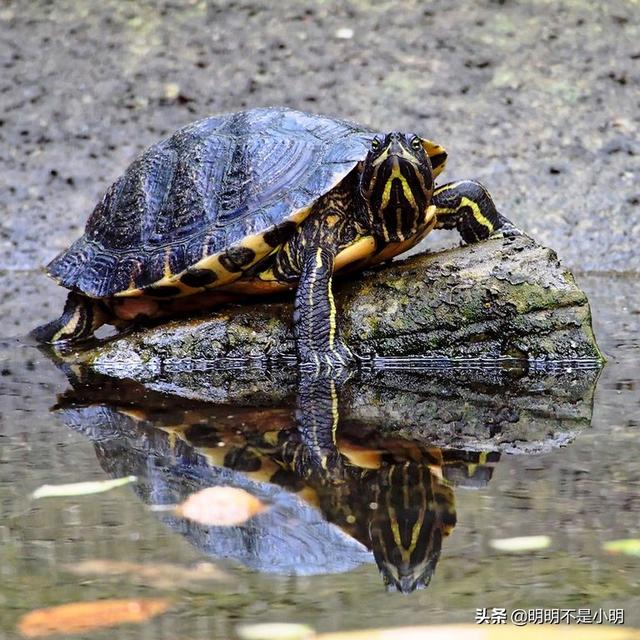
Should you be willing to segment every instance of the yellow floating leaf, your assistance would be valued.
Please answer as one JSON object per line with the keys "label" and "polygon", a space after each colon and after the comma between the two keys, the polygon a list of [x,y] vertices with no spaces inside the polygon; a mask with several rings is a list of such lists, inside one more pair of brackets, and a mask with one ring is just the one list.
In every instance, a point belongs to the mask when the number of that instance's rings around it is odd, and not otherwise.
{"label": "yellow floating leaf", "polygon": [[181,504],[176,506],[175,513],[179,516],[204,525],[215,526],[232,526],[242,524],[252,517],[264,511],[266,507],[260,500],[251,494],[239,488],[221,486],[208,488],[191,495]]}
{"label": "yellow floating leaf", "polygon": [[371,629],[348,632],[325,633],[316,635],[312,640],[511,640],[592,640],[640,640],[640,630],[615,626],[559,625],[537,625],[519,626],[508,624],[490,625],[464,624],[462,625],[444,625]]}
{"label": "yellow floating leaf", "polygon": [[550,546],[551,542],[551,537],[544,535],[537,536],[527,536],[499,539],[491,540],[489,544],[495,550],[512,553],[516,553],[534,551],[544,549]]}
{"label": "yellow floating leaf", "polygon": [[104,492],[137,481],[137,476],[128,476],[110,480],[82,482],[69,484],[51,485],[43,485],[34,491],[31,495],[32,499],[55,497],[66,497],[90,495]]}
{"label": "yellow floating leaf", "polygon": [[119,625],[127,623],[141,623],[167,610],[170,605],[170,601],[166,599],[107,599],[99,601],[71,603],[59,606],[32,611],[21,618],[17,626],[18,631],[26,638],[40,638],[55,634],[75,634]]}
{"label": "yellow floating leaf", "polygon": [[313,640],[316,636],[314,630],[307,625],[287,623],[264,623],[262,624],[246,625],[240,626],[237,630],[238,635],[241,640]]}
{"label": "yellow floating leaf", "polygon": [[619,553],[634,556],[640,556],[640,539],[617,539],[619,540],[608,541],[603,544],[603,549],[610,553],[617,554]]}

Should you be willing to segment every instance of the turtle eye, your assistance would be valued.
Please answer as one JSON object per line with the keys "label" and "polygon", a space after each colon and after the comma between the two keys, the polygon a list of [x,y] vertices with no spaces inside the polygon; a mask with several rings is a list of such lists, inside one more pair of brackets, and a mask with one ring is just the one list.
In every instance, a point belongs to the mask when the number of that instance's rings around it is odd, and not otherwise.
{"label": "turtle eye", "polygon": [[414,136],[411,141],[411,146],[413,150],[419,150],[422,146],[421,140],[418,136]]}
{"label": "turtle eye", "polygon": [[376,151],[380,149],[381,144],[380,140],[376,137],[371,142],[371,150]]}

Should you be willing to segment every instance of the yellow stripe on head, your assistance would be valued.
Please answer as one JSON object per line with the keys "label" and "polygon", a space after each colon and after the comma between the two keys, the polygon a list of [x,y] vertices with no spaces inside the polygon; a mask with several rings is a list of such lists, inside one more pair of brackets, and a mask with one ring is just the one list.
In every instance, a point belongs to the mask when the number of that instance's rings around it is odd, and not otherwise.
{"label": "yellow stripe on head", "polygon": [[394,164],[392,171],[385,185],[381,203],[381,209],[385,209],[389,203],[392,185],[394,180],[400,180],[404,196],[415,210],[417,208],[416,201],[410,186],[406,178],[402,174],[397,160]]}

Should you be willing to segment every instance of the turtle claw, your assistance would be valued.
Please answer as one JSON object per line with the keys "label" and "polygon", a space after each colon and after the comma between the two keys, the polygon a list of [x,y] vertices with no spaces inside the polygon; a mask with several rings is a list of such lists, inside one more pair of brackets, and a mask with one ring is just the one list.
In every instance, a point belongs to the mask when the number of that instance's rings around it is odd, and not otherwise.
{"label": "turtle claw", "polygon": [[498,228],[494,232],[490,234],[489,239],[509,238],[526,235],[512,223],[506,219],[505,222]]}

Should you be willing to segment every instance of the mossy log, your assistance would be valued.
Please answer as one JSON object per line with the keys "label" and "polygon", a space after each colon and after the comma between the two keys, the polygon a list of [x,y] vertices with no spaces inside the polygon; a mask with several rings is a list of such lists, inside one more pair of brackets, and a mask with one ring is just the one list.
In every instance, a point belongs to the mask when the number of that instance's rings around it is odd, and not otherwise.
{"label": "mossy log", "polygon": [[[493,240],[437,253],[419,255],[335,283],[341,331],[355,352],[371,355],[366,368],[340,388],[340,424],[355,424],[431,444],[517,453],[539,451],[565,444],[590,424],[593,392],[602,358],[593,336],[588,300],[553,252],[526,237]],[[90,389],[87,399],[73,394],[73,403],[94,403],[109,389],[108,404],[137,404],[152,391],[168,394],[170,406],[179,401],[211,403],[228,407],[280,407],[292,412],[297,391],[291,332],[291,301],[232,305],[196,319],[180,319],[137,331],[64,358],[64,365],[79,390]]]}
{"label": "mossy log", "polygon": [[[372,356],[382,363],[387,358],[493,359],[511,357],[525,360],[603,362],[592,331],[589,305],[585,294],[578,288],[571,273],[561,265],[555,253],[524,236],[507,239],[497,239],[435,253],[418,255],[347,278],[337,279],[335,285],[340,329],[347,343],[359,354]],[[292,303],[288,300],[276,302],[261,300],[254,304],[231,305],[196,319],[179,319],[131,333],[86,352],[81,358],[103,372],[142,379],[170,366],[186,369],[223,358],[290,361],[294,352],[291,331]]]}

